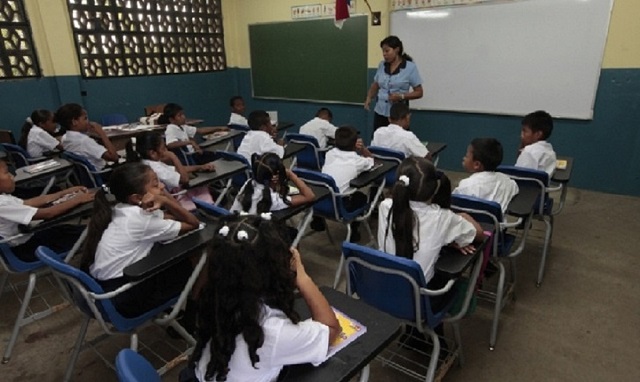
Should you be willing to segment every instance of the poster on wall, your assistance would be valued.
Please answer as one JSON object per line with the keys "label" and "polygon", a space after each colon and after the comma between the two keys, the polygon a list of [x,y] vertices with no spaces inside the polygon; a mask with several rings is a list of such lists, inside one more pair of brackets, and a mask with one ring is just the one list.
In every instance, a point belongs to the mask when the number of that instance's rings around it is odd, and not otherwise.
{"label": "poster on wall", "polygon": [[493,2],[500,1],[504,2],[506,0],[391,0],[391,6],[392,10],[426,8],[441,7],[457,5],[467,5],[472,4]]}
{"label": "poster on wall", "polygon": [[[330,17],[334,17],[335,13],[335,0],[334,2],[321,4],[310,4],[294,6],[291,7],[291,19],[306,19],[313,18]],[[355,14],[356,4],[356,0],[351,0],[349,6],[349,12],[351,15]]]}

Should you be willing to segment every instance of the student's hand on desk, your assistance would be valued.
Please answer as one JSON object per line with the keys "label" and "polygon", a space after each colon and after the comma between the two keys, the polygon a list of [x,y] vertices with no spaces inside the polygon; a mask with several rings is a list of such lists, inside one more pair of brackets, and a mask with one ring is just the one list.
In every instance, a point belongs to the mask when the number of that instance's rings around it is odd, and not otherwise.
{"label": "student's hand on desk", "polygon": [[80,193],[72,199],[78,200],[79,204],[83,204],[91,202],[95,199],[96,192],[84,192]]}
{"label": "student's hand on desk", "polygon": [[211,163],[208,163],[201,165],[198,166],[198,171],[206,172],[210,172],[215,170],[214,164],[210,162]]}
{"label": "student's hand on desk", "polygon": [[75,187],[71,187],[63,191],[63,195],[75,193],[87,193],[88,191],[88,189],[86,187],[82,186],[73,186]]}
{"label": "student's hand on desk", "polygon": [[461,247],[456,243],[452,243],[451,246],[459,250],[462,254],[466,255],[470,255],[475,253],[476,251],[476,249],[474,245],[469,245],[462,247]]}

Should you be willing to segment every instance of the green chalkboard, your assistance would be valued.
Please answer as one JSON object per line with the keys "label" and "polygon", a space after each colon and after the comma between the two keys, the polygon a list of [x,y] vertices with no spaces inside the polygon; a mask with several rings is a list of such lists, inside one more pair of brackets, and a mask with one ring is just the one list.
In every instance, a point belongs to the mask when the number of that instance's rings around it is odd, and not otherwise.
{"label": "green chalkboard", "polygon": [[350,103],[363,103],[367,89],[367,16],[357,16],[346,20],[342,29],[336,28],[332,19],[322,19],[249,25],[252,85],[253,97],[319,101],[334,101]]}

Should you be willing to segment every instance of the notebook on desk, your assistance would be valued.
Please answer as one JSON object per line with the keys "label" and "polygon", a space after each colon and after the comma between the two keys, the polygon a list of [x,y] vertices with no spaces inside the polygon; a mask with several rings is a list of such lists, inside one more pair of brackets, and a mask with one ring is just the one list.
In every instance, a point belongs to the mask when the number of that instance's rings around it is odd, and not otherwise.
{"label": "notebook on desk", "polygon": [[556,163],[556,169],[561,170],[565,170],[567,167],[567,160],[557,160]]}
{"label": "notebook on desk", "polygon": [[342,331],[333,343],[330,344],[327,356],[327,359],[333,356],[339,351],[347,346],[367,331],[367,327],[333,307],[332,308],[340,324]]}
{"label": "notebook on desk", "polygon": [[55,159],[51,159],[39,163],[28,166],[24,168],[27,173],[32,174],[38,173],[58,166],[59,164]]}

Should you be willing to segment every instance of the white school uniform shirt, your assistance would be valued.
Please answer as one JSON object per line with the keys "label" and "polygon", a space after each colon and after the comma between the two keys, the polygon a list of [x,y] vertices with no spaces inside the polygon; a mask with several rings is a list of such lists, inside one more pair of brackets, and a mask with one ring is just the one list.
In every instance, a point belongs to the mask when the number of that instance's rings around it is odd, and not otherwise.
{"label": "white school uniform shirt", "polygon": [[[189,125],[185,125],[179,126],[175,124],[169,124],[166,129],[165,134],[165,142],[167,146],[172,143],[177,141],[181,142],[188,141],[194,138],[197,132],[197,128],[193,126]],[[192,145],[185,146],[188,152],[194,152],[194,149]]]}
{"label": "white school uniform shirt", "polygon": [[481,171],[473,174],[469,177],[460,181],[459,186],[452,191],[453,194],[467,195],[499,203],[504,214],[511,200],[519,191],[517,184],[513,179],[503,173],[491,171]]}
{"label": "white school uniform shirt", "polygon": [[429,152],[423,142],[421,142],[413,132],[404,129],[403,127],[396,124],[391,124],[387,126],[378,128],[374,133],[373,139],[370,146],[377,146],[392,149],[403,152],[407,156],[425,157]]}
{"label": "white school uniform shirt", "polygon": [[27,139],[27,152],[33,157],[42,157],[44,152],[51,151],[57,147],[61,143],[49,133],[40,127],[35,124],[30,130]]}
{"label": "white school uniform shirt", "polygon": [[551,144],[549,142],[542,140],[526,146],[522,150],[516,162],[515,166],[535,169],[547,172],[551,176],[555,170],[556,166],[556,155]]}
{"label": "white school uniform shirt", "polygon": [[239,155],[243,155],[251,164],[251,155],[256,154],[261,155],[269,152],[277,154],[281,159],[284,154],[284,147],[277,144],[267,132],[260,130],[252,130],[246,133],[237,151]]}
{"label": "white school uniform shirt", "polygon": [[344,151],[337,148],[333,148],[327,152],[325,159],[325,163],[322,169],[322,172],[329,175],[334,178],[336,184],[339,189],[340,193],[346,193],[350,191],[355,191],[349,185],[350,181],[356,178],[359,174],[372,168],[374,164],[374,159],[361,156],[356,151]]}
{"label": "white school uniform shirt", "polygon": [[[414,227],[414,238],[418,238],[418,248],[415,252],[413,258],[423,269],[427,283],[433,276],[435,263],[442,247],[454,242],[461,246],[465,246],[472,243],[477,233],[473,224],[448,209],[444,209],[435,204],[428,204],[424,202],[410,201],[410,207],[416,217],[417,223]],[[395,241],[390,226],[387,233],[388,217],[393,204],[393,199],[385,199],[379,206],[378,241],[381,250],[387,253],[395,255],[396,251]]]}
{"label": "white school uniform shirt", "polygon": [[[329,345],[329,327],[321,323],[308,319],[295,324],[281,311],[264,305],[261,320],[261,324],[264,334],[264,343],[256,352],[260,360],[253,366],[250,361],[247,344],[241,334],[236,337],[236,346],[228,364],[229,370],[226,382],[271,382],[276,380],[283,366],[298,364],[311,363],[316,366],[323,362],[327,356]],[[204,382],[207,366],[211,358],[210,342],[205,346],[195,369],[195,375],[199,381]],[[212,381],[216,381],[214,375]]]}
{"label": "white school uniform shirt", "polygon": [[248,122],[246,118],[242,115],[237,113],[232,112],[230,116],[229,123],[227,124],[239,125],[248,127]]}
{"label": "white school uniform shirt", "polygon": [[[3,239],[7,239],[20,233],[18,227],[21,224],[25,225],[30,223],[35,214],[37,213],[38,209],[24,204],[23,200],[8,194],[0,194],[0,235]],[[30,239],[32,235],[30,234],[26,234],[21,237],[8,241],[9,246],[16,246],[24,243]]]}
{"label": "white school uniform shirt", "polygon": [[107,150],[106,148],[98,143],[86,134],[80,132],[68,130],[64,135],[61,142],[64,150],[86,157],[91,164],[98,170],[102,170],[106,164],[106,161],[101,157]]}
{"label": "white school uniform shirt", "polygon": [[299,133],[314,136],[318,142],[320,148],[326,148],[328,138],[335,138],[335,133],[338,128],[328,121],[319,117],[315,117],[315,118],[309,121],[300,127]]}
{"label": "white school uniform shirt", "polygon": [[171,190],[180,187],[180,175],[178,171],[176,171],[175,167],[167,164],[163,162],[143,159],[142,162],[150,167],[156,174],[161,182],[165,185],[168,190]]}
{"label": "white school uniform shirt", "polygon": [[145,257],[149,252],[155,242],[172,239],[178,236],[181,226],[179,221],[164,219],[164,213],[159,210],[148,212],[137,206],[123,203],[118,203],[113,209],[112,220],[104,232],[96,250],[95,260],[90,269],[91,276],[99,280],[109,280],[123,276],[123,271],[125,267]]}
{"label": "white school uniform shirt", "polygon": [[[263,198],[264,185],[256,183],[254,180],[250,179],[242,186],[230,210],[232,212],[245,212],[251,214],[257,214],[257,205]],[[272,203],[270,211],[278,211],[287,208],[291,202],[291,196],[286,197],[288,204],[283,199],[281,195],[271,188],[270,192]],[[252,195],[251,204],[249,211],[242,211],[241,199],[243,196],[244,190],[248,183],[249,182],[253,182],[254,191]]]}

